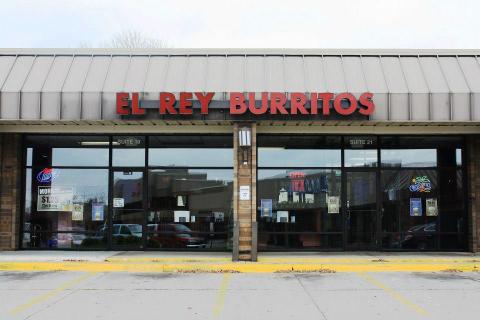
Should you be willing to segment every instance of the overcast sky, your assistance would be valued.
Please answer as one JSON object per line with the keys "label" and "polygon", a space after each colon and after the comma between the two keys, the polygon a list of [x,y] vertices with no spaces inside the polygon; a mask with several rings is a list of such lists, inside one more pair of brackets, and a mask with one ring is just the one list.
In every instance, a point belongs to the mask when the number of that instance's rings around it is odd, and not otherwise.
{"label": "overcast sky", "polygon": [[82,44],[97,46],[123,30],[134,29],[148,36],[163,40],[173,47],[198,47],[321,48],[480,48],[480,0],[469,0],[336,0],[252,1],[248,0],[234,1],[222,0],[218,1],[198,0],[189,1],[173,0],[96,0],[92,1],[48,0],[0,0],[0,47],[76,47]]}

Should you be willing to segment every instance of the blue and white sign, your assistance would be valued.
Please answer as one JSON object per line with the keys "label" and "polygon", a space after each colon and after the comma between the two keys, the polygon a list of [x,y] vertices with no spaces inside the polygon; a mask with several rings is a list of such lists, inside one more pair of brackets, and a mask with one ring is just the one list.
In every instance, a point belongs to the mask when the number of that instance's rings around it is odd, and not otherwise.
{"label": "blue and white sign", "polygon": [[58,175],[58,171],[53,169],[54,168],[45,168],[39,172],[36,177],[37,181],[40,183],[49,183],[53,181]]}

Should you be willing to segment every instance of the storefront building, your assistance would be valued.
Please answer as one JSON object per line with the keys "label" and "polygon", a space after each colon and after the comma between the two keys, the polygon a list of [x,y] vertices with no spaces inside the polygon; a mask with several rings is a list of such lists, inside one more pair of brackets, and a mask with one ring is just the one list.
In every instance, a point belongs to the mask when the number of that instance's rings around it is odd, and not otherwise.
{"label": "storefront building", "polygon": [[231,251],[234,260],[256,260],[257,251],[479,251],[480,239],[480,59],[476,50],[290,50],[190,49],[132,50],[4,49],[0,51],[0,249],[127,250],[198,250]]}

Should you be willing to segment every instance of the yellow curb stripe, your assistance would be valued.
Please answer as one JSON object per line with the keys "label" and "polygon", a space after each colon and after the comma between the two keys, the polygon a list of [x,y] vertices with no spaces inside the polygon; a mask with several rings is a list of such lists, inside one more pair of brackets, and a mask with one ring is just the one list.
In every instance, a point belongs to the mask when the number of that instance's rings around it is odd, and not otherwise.
{"label": "yellow curb stripe", "polygon": [[88,279],[95,275],[95,273],[89,273],[82,275],[71,280],[58,287],[32,299],[27,302],[16,307],[9,312],[12,315],[16,315],[28,309],[33,306],[41,303],[66,290],[71,288]]}
{"label": "yellow curb stripe", "polygon": [[217,296],[213,311],[213,315],[214,317],[218,317],[221,313],[223,309],[228,286],[230,281],[231,275],[232,274],[227,273],[225,275],[224,273],[222,280]]}
{"label": "yellow curb stripe", "polygon": [[123,263],[101,262],[4,262],[0,264],[0,271],[69,271],[92,272],[197,272],[226,272],[230,271],[248,273],[297,272],[403,272],[434,272],[450,270],[455,270],[467,272],[479,271],[480,264],[470,263],[397,263],[330,263],[326,264],[290,263],[256,263],[240,262],[218,263]]}
{"label": "yellow curb stripe", "polygon": [[428,316],[429,314],[425,309],[414,303],[405,297],[400,293],[389,287],[377,279],[370,275],[366,273],[357,273],[359,276],[371,284],[383,290],[388,294],[395,300],[404,305],[418,314],[424,316]]}

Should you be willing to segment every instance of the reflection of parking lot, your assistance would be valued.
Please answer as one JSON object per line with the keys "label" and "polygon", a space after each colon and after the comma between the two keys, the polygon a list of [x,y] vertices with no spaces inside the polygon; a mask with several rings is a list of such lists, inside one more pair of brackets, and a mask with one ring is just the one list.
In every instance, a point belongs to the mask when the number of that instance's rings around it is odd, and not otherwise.
{"label": "reflection of parking lot", "polygon": [[474,319],[480,313],[480,273],[375,273],[297,274],[287,273],[267,274],[121,273],[38,272],[37,272],[0,272],[0,319],[35,319],[64,320],[67,313],[69,319],[130,319],[138,317],[139,313],[146,315],[160,314],[169,319],[332,319],[422,319],[427,317],[433,319]]}

